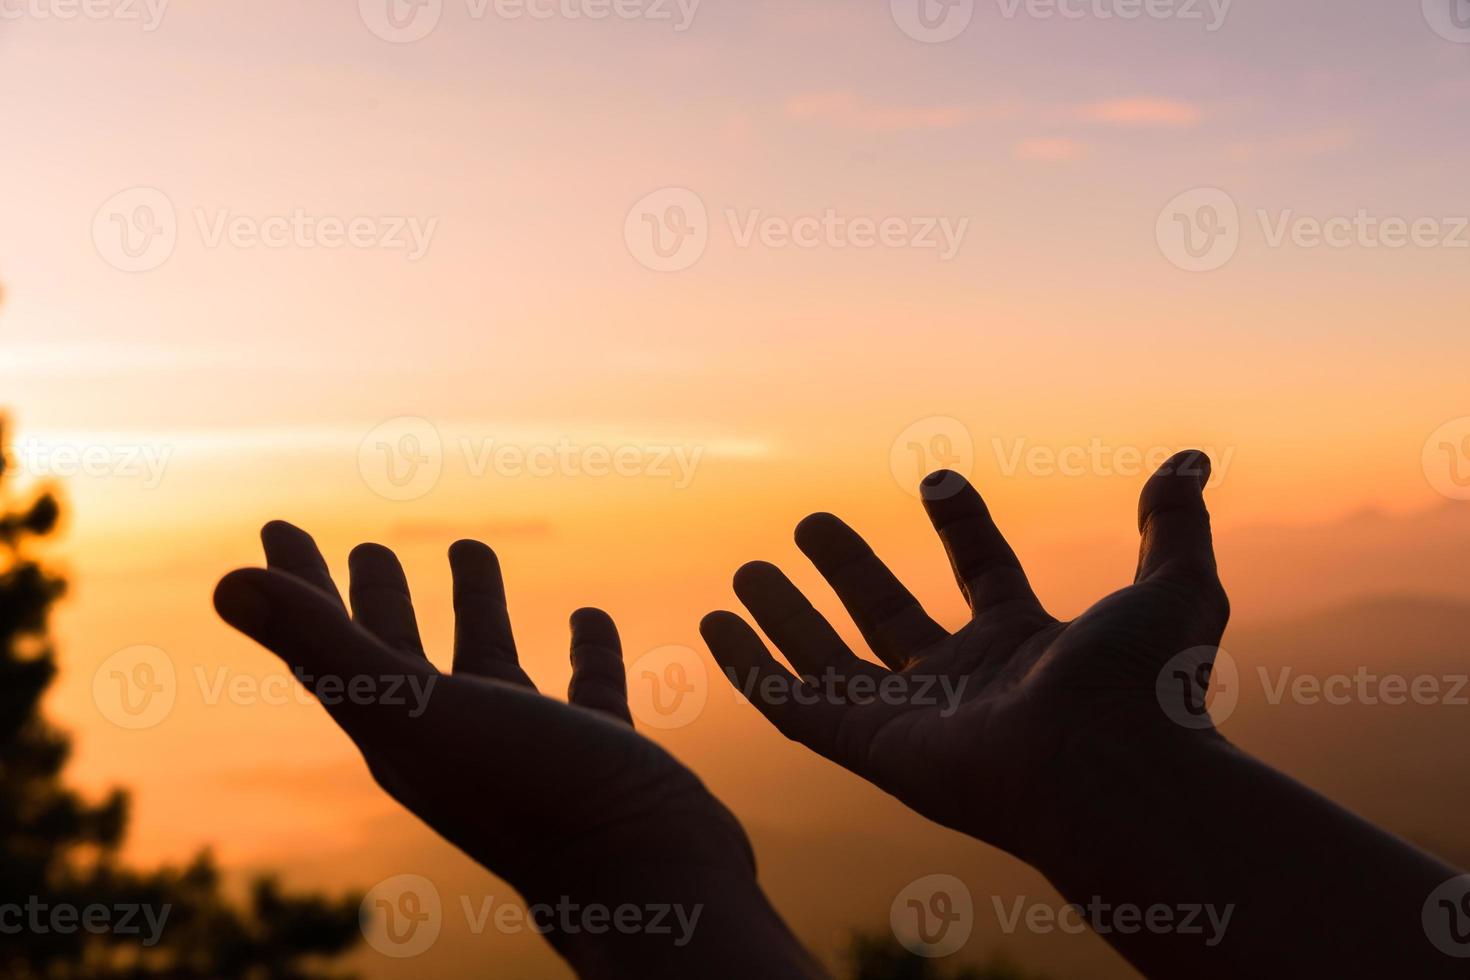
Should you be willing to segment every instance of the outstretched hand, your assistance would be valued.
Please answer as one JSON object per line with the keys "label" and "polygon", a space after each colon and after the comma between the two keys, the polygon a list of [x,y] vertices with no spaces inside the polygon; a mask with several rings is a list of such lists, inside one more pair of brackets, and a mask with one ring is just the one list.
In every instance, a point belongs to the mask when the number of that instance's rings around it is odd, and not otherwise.
{"label": "outstretched hand", "polygon": [[[754,963],[730,928],[743,919],[748,936],[772,927],[779,937],[764,936],[765,956],[800,955],[758,892],[750,843],[736,820],[690,771],[657,745],[635,733],[629,713],[619,638],[611,618],[596,609],[582,609],[572,615],[570,705],[540,695],[518,662],[498,559],[483,543],[462,540],[450,548],[456,622],[452,673],[440,673],[425,655],[403,570],[390,549],[362,544],[350,555],[350,616],[310,535],[278,521],[262,531],[268,567],[232,571],[216,587],[215,606],[225,620],[280,656],[357,745],[379,785],[438,832],[519,890],[531,906],[602,907],[602,917],[632,905],[646,921],[663,905],[662,931],[627,934],[607,926],[599,937],[549,921],[550,939],[584,974],[678,974],[710,956]],[[673,906],[688,928],[674,929]]]}
{"label": "outstretched hand", "polygon": [[1035,861],[1067,828],[1070,798],[1093,783],[1100,756],[1191,732],[1170,722],[1155,693],[1161,670],[1182,652],[1203,647],[1198,663],[1207,665],[1228,619],[1228,604],[1216,570],[1202,490],[1211,469],[1202,453],[1183,453],[1171,458],[1145,486],[1138,511],[1142,545],[1133,584],[1108,596],[1072,622],[1060,622],[1044,609],[981,498],[960,475],[943,471],[926,478],[920,492],[972,614],[968,622],[954,633],[939,625],[853,530],[828,513],[810,516],[797,527],[796,543],[831,585],[882,665],[860,658],[778,568],[762,561],[744,565],[735,576],[736,594],[800,677],[776,662],[752,628],[732,612],[713,612],[702,624],[703,635],[725,672],[780,731],[886,790],[929,818]]}
{"label": "outstretched hand", "polygon": [[[1464,962],[1447,956],[1438,896],[1465,893],[1455,869],[1375,827],[1239,750],[1215,731],[1204,708],[1205,687],[1228,616],[1228,603],[1218,578],[1202,491],[1210,470],[1202,453],[1173,456],[1144,486],[1139,507],[1140,553],[1134,583],[1102,599],[1072,622],[1060,622],[1044,610],[980,498],[960,476],[941,472],[924,481],[923,497],[971,610],[970,621],[953,634],[936,623],[851,529],[829,514],[809,517],[797,529],[797,543],[832,585],[883,666],[859,658],[778,569],[762,562],[744,566],[736,576],[735,591],[801,677],[777,664],[755,632],[733,613],[711,613],[702,628],[713,653],[749,699],[784,733],[855,772],[938,822],[1002,847],[1033,864],[1145,975],[1205,978],[1327,976],[1460,976]],[[1203,909],[1215,926],[1197,924]]]}

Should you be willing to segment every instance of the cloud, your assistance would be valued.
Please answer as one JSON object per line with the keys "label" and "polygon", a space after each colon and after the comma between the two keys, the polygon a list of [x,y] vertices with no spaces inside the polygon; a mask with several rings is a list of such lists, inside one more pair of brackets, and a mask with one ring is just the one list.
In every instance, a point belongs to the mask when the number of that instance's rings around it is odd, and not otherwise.
{"label": "cloud", "polygon": [[1137,97],[1133,98],[1100,101],[1082,106],[1079,111],[1079,116],[1086,121],[1125,127],[1188,127],[1198,122],[1202,114],[1198,106],[1170,99],[1154,97]]}
{"label": "cloud", "polygon": [[1079,141],[1068,138],[1034,138],[1022,140],[1014,146],[1013,153],[1017,159],[1029,161],[1056,162],[1081,159],[1089,153],[1089,146]]}

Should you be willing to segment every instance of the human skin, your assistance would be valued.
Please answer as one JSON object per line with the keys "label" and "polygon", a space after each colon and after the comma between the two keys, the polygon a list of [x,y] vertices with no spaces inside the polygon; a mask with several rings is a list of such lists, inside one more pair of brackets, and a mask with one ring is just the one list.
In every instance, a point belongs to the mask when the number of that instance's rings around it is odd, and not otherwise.
{"label": "human skin", "polygon": [[[977,492],[957,473],[939,472],[926,479],[920,492],[971,611],[970,620],[954,633],[936,623],[855,532],[831,514],[812,515],[797,527],[796,542],[833,588],[881,664],[858,657],[778,568],[762,561],[744,565],[735,576],[735,593],[797,673],[778,663],[752,628],[734,612],[706,616],[701,630],[716,659],[749,700],[783,733],[885,790],[928,818],[1004,849],[1039,868],[1073,904],[1178,909],[1206,903],[1231,916],[1222,935],[1157,927],[1124,932],[1098,921],[1097,930],[1146,975],[1168,977],[1463,976],[1468,964],[1437,947],[1422,916],[1434,890],[1458,874],[1453,868],[1361,819],[1235,747],[1200,714],[1209,670],[1229,617],[1229,603],[1217,572],[1203,490],[1210,472],[1206,456],[1192,451],[1171,458],[1142,490],[1139,510],[1140,554],[1134,581],[1067,623],[1047,614]],[[850,693],[854,678],[864,678],[861,698]],[[934,695],[938,690],[956,691],[955,704]]]}
{"label": "human skin", "polygon": [[[823,972],[786,928],[758,885],[752,849],[738,821],[683,764],[633,729],[618,635],[611,618],[597,609],[581,609],[571,616],[572,677],[568,704],[540,695],[518,662],[497,556],[482,543],[461,540],[450,548],[456,620],[452,673],[440,673],[424,654],[403,570],[393,553],[380,545],[359,545],[350,558],[350,616],[311,537],[291,525],[275,521],[262,531],[268,567],[233,571],[218,584],[214,601],[222,619],[279,655],[311,689],[361,752],[373,776],[387,792],[461,850],[519,890],[530,911],[543,907],[547,939],[581,976],[594,978],[722,976],[818,977]],[[615,924],[619,910],[651,925],[663,907],[661,931]],[[560,906],[579,910],[570,929],[554,910]],[[428,692],[421,698],[386,696],[389,690]]]}

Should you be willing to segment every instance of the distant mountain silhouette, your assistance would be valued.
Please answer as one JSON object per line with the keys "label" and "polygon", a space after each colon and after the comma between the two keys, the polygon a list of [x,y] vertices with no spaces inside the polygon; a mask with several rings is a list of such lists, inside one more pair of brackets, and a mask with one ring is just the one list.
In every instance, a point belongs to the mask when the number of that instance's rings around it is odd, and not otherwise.
{"label": "distant mountain silhouette", "polygon": [[[1470,828],[1462,819],[1470,800],[1470,766],[1461,749],[1470,742],[1470,602],[1414,595],[1372,597],[1307,615],[1233,631],[1225,644],[1242,671],[1243,698],[1223,729],[1231,737],[1255,753],[1371,819],[1462,866],[1470,861]],[[1285,679],[1303,676],[1323,679],[1337,675],[1355,676],[1361,669],[1366,675],[1347,687],[1338,681],[1333,704],[1325,696],[1310,704],[1288,695],[1270,703]],[[1402,695],[1373,678],[1400,675],[1408,686],[1419,680],[1423,705],[1407,697],[1404,704],[1383,703]],[[1359,688],[1381,703],[1363,703]]]}
{"label": "distant mountain silhouette", "polygon": [[1226,529],[1216,537],[1221,570],[1239,622],[1295,616],[1306,610],[1321,609],[1368,597],[1390,594],[1470,599],[1470,574],[1466,574],[1466,558],[1470,553],[1470,505],[1447,501],[1442,504],[1400,516],[1368,509],[1334,522],[1308,526],[1251,526]]}

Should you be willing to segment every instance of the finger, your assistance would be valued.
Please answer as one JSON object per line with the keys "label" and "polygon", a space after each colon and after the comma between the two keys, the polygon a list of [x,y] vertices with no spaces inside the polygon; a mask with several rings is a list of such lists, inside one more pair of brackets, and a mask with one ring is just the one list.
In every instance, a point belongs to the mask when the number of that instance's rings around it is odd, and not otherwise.
{"label": "finger", "polygon": [[285,521],[275,520],[263,525],[260,535],[268,567],[293,575],[322,591],[335,600],[338,606],[345,609],[340,593],[331,577],[325,561],[313,538],[305,531]]}
{"label": "finger", "polygon": [[722,611],[708,614],[700,624],[701,634],[728,679],[782,734],[849,768],[848,754],[840,740],[842,720],[848,710],[833,699],[824,699],[820,693],[784,669],[771,655],[753,629],[737,614]]}
{"label": "finger", "polygon": [[573,671],[568,690],[568,700],[573,704],[604,713],[632,725],[633,721],[628,706],[626,680],[619,635],[612,619],[603,610],[584,608],[573,613],[570,620],[571,632],[571,662]]}
{"label": "finger", "polygon": [[887,675],[887,671],[856,656],[823,615],[816,610],[801,591],[774,565],[764,562],[750,562],[735,574],[734,588],[737,595],[754,617],[757,623],[797,671],[803,676],[828,674],[843,677],[860,672],[879,677]]}
{"label": "finger", "polygon": [[1141,494],[1139,507],[1140,553],[1135,581],[1170,581],[1188,588],[1201,600],[1213,606],[1226,603],[1219,581],[1213,546],[1209,515],[1203,497],[1203,489],[1210,476],[1210,462],[1206,454],[1196,451],[1186,451],[1171,457],[1147,482]]}
{"label": "finger", "polygon": [[405,679],[427,695],[427,686],[434,682],[433,671],[426,661],[397,654],[348,618],[345,612],[328,596],[294,576],[278,570],[248,568],[231,572],[215,587],[214,608],[226,622],[281,657],[293,674],[317,696],[327,710],[355,739],[397,719],[405,718],[413,699],[363,696],[363,692],[396,691]]}
{"label": "finger", "polygon": [[506,666],[519,666],[509,615],[501,569],[496,554],[487,546],[474,540],[459,540],[449,548],[449,557],[453,578],[453,603],[455,615],[455,634],[453,660],[453,671],[503,678]]}
{"label": "finger", "polygon": [[925,508],[944,546],[957,581],[972,611],[977,614],[1005,602],[1018,602],[1041,608],[1017,557],[996,525],[981,497],[964,477],[950,471],[939,471],[925,478],[920,489]]}
{"label": "finger", "polygon": [[836,517],[829,514],[814,514],[803,520],[796,529],[796,543],[831,585],[868,643],[883,663],[895,670],[901,669],[923,651],[947,637],[948,633],[927,614],[917,600],[898,580],[857,533]]}
{"label": "finger", "polygon": [[425,656],[416,621],[405,574],[395,554],[383,545],[366,543],[355,547],[349,556],[349,596],[354,620],[391,647],[421,657]]}

